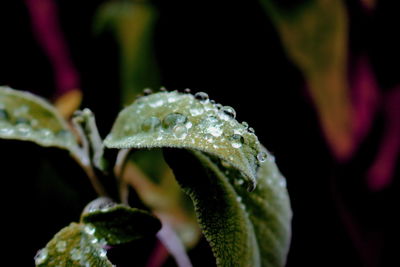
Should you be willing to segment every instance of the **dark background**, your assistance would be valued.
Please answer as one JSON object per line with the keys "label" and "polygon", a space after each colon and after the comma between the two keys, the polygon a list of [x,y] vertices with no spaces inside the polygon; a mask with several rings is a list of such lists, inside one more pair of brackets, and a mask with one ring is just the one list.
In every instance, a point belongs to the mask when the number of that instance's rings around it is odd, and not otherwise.
{"label": "dark background", "polygon": [[[163,85],[169,90],[190,88],[194,91],[205,91],[217,102],[235,107],[239,121],[245,120],[254,128],[261,142],[275,155],[280,169],[287,179],[293,212],[293,237],[287,266],[400,266],[397,254],[399,231],[397,215],[399,199],[398,171],[390,187],[378,192],[370,192],[365,185],[365,173],[378,149],[383,129],[382,113],[378,112],[371,131],[352,159],[347,164],[340,164],[332,157],[321,131],[315,110],[304,89],[304,81],[301,73],[285,55],[277,33],[258,1],[170,1],[155,1],[159,14],[155,34],[155,48]],[[70,222],[78,219],[82,207],[95,196],[79,167],[64,152],[39,148],[32,144],[0,141],[1,178],[0,195],[3,208],[1,219],[7,232],[13,234],[1,241],[7,247],[2,253],[18,252],[19,256],[13,259],[13,266],[30,266],[37,249],[43,247],[53,234]],[[57,1],[61,25],[74,63],[80,75],[84,97],[83,106],[91,108],[95,112],[102,136],[107,134],[119,110],[119,76],[118,47],[111,34],[93,35],[93,17],[98,6],[102,1],[70,1]],[[0,4],[0,84],[34,92],[48,98],[53,97],[54,77],[48,59],[32,34],[29,16],[23,1],[2,0]],[[398,32],[398,8],[393,1],[378,1],[374,16],[365,16],[358,1],[347,1],[350,19],[350,48],[355,53],[362,48],[368,52],[381,89],[388,90],[399,82],[398,63],[399,42],[394,39]],[[288,8],[294,8],[300,1],[279,1]],[[348,212],[357,222],[350,225],[344,218]],[[61,179],[41,178],[53,174]],[[353,233],[357,233],[362,237],[354,241]],[[194,266],[203,266],[198,259]]]}

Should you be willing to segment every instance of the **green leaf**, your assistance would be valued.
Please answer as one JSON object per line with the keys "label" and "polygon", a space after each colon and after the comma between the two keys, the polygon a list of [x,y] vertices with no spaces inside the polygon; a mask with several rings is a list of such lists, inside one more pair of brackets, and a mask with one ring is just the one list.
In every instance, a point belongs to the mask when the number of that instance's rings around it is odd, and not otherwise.
{"label": "green leaf", "polygon": [[197,93],[196,98],[190,94],[183,94],[176,92],[163,92],[140,98],[130,106],[121,111],[115,123],[111,132],[107,137],[104,143],[108,148],[139,148],[172,147],[194,149],[216,156],[222,159],[228,164],[235,166],[249,183],[249,188],[254,189],[256,182],[256,174],[259,163],[258,159],[263,157],[261,146],[257,138],[247,126],[241,124],[234,119],[236,114],[232,107],[224,107],[211,103],[205,93]]}
{"label": "green leaf", "polygon": [[[166,149],[166,160],[173,169],[176,177],[182,188],[193,200],[199,222],[205,236],[210,244],[218,266],[284,266],[290,241],[290,225],[292,215],[284,177],[280,174],[273,157],[262,147],[254,133],[246,124],[240,124],[234,119],[235,115],[232,108],[213,104],[204,93],[198,93],[195,98],[189,94],[182,94],[174,92],[156,94],[141,98],[121,112],[110,134],[105,141],[105,146],[117,148],[151,148],[155,147],[172,148],[184,148],[188,151],[176,149]],[[243,186],[246,180],[255,188],[254,192],[248,192]]]}
{"label": "green leaf", "polygon": [[108,267],[113,266],[106,256],[107,253],[104,247],[106,243],[98,239],[93,235],[94,229],[89,226],[83,224],[71,223],[69,226],[64,228],[54,236],[52,240],[43,249],[39,250],[35,257],[35,265],[41,267],[49,266],[47,267],[68,266],[85,266]]}
{"label": "green leaf", "polygon": [[[237,170],[224,167],[219,159],[204,154],[196,151],[188,152],[180,150],[168,150],[166,157],[167,161],[173,169],[177,179],[185,192],[192,198],[202,230],[211,247],[218,266],[284,266],[290,241],[290,231],[291,213],[290,204],[285,185],[285,180],[279,172],[274,162],[273,155],[268,155],[270,159],[262,163],[257,175],[258,184],[254,192],[249,192],[243,188],[241,180],[237,179]],[[190,168],[185,168],[181,166],[190,166]]]}
{"label": "green leaf", "polygon": [[68,150],[74,154],[78,154],[78,145],[76,140],[69,128],[67,123],[52,106],[43,99],[30,93],[21,91],[14,90],[8,87],[0,86],[0,138],[5,139],[9,139],[31,141],[42,146],[49,147],[56,147]]}
{"label": "green leaf", "polygon": [[155,235],[161,229],[161,224],[157,218],[145,211],[120,204],[116,204],[109,199],[104,197],[101,197],[89,203],[82,215],[81,222],[94,227],[95,231],[94,235],[100,239],[104,239],[108,244],[113,245],[125,243],[147,236]]}

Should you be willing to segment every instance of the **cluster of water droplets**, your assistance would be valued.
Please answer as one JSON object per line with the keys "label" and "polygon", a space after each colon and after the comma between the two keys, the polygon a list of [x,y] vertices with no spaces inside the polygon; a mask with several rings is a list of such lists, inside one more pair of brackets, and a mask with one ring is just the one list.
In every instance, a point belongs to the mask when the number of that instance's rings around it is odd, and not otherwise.
{"label": "cluster of water droplets", "polygon": [[267,153],[264,152],[256,136],[253,128],[249,127],[247,122],[239,123],[236,119],[236,110],[230,106],[224,106],[210,99],[207,93],[203,92],[198,92],[193,95],[186,89],[184,94],[176,91],[168,92],[164,87],[161,93],[155,94],[148,90],[143,94],[147,97],[141,97],[135,101],[133,105],[123,111],[125,116],[120,122],[119,126],[122,131],[113,132],[107,139],[113,139],[116,134],[115,140],[120,140],[121,144],[125,143],[130,143],[137,147],[149,145],[149,138],[151,138],[152,146],[158,143],[162,144],[166,143],[179,146],[185,144],[202,147],[209,151],[215,151],[215,155],[225,150],[226,159],[232,162],[245,151],[246,156],[253,155],[254,164],[259,165],[267,159]]}
{"label": "cluster of water droplets", "polygon": [[25,139],[33,139],[40,140],[41,143],[50,145],[51,144],[58,144],[62,146],[68,145],[72,145],[74,142],[74,138],[71,132],[63,129],[58,130],[56,132],[48,128],[42,126],[40,122],[36,119],[31,117],[29,113],[29,106],[23,105],[11,111],[7,110],[3,104],[0,104],[0,136],[7,138],[17,137]]}
{"label": "cluster of water droplets", "polygon": [[[104,239],[99,240],[95,235],[95,229],[92,225],[89,224],[85,225],[80,225],[80,240],[77,245],[76,240],[70,239],[72,240],[57,238],[56,237],[55,244],[48,245],[44,248],[38,251],[34,258],[36,266],[43,264],[47,261],[51,262],[55,260],[55,258],[51,258],[52,256],[50,251],[54,249],[56,251],[52,252],[61,255],[66,255],[71,261],[76,262],[73,264],[79,263],[79,266],[91,266],[90,262],[93,262],[94,258],[106,259],[107,253],[106,246],[108,245]],[[72,249],[68,247],[72,245]]]}

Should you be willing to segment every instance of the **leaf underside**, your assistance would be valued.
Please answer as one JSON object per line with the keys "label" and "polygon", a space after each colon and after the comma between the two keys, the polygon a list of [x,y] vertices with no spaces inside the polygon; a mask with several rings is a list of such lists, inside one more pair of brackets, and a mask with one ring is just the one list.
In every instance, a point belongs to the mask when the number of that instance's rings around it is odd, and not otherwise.
{"label": "leaf underside", "polygon": [[[121,148],[151,148],[160,147],[164,148],[166,160],[174,171],[175,176],[182,188],[191,198],[194,204],[200,226],[211,247],[218,266],[281,266],[285,264],[291,233],[290,227],[292,214],[284,177],[280,174],[273,157],[262,146],[254,134],[228,114],[220,107],[207,100],[200,101],[189,94],[182,94],[175,92],[165,92],[143,97],[121,112],[110,134],[105,141],[106,147]],[[257,186],[253,192],[248,192],[244,186],[245,180]]]}
{"label": "leaf underside", "polygon": [[[277,169],[272,157],[261,165],[258,174],[258,184],[256,189],[250,193],[242,186],[240,180],[237,180],[237,170],[223,167],[219,159],[205,155],[196,151],[169,150],[165,153],[167,161],[173,169],[176,177],[185,193],[189,195],[193,201],[201,228],[213,251],[218,266],[284,266],[290,240],[290,231],[291,213],[289,201],[285,186],[285,181]],[[182,169],[182,164],[191,167]]]}
{"label": "leaf underside", "polygon": [[6,87],[0,86],[0,138],[5,139],[12,139],[17,140],[30,141],[42,146],[49,147],[56,147],[68,150],[72,153],[76,153],[78,146],[77,142],[73,134],[70,130],[66,121],[59,115],[58,111],[43,99],[30,93],[16,90]]}

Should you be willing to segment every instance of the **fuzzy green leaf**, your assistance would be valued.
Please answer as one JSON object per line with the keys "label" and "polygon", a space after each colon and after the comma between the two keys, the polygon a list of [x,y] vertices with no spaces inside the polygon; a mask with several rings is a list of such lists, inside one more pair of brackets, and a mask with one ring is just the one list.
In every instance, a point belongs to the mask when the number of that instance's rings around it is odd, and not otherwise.
{"label": "fuzzy green leaf", "polygon": [[157,218],[145,211],[120,204],[116,204],[110,201],[109,199],[102,197],[91,202],[86,208],[81,218],[81,222],[94,227],[95,231],[95,236],[106,241],[109,245],[115,245],[129,242],[147,236],[154,235],[161,229],[161,224]]}
{"label": "fuzzy green leaf", "polygon": [[107,253],[104,247],[106,243],[100,240],[100,241],[93,235],[94,231],[92,228],[83,224],[71,223],[69,226],[64,228],[54,236],[52,240],[46,245],[46,247],[40,250],[35,257],[35,263],[37,267],[80,266],[110,267],[113,266],[106,256]]}
{"label": "fuzzy green leaf", "polygon": [[69,129],[67,123],[52,106],[43,99],[30,93],[21,91],[14,90],[8,87],[0,86],[0,139],[9,139],[31,141],[46,147],[57,147],[68,150],[72,153],[77,153],[78,147],[77,141],[72,133]]}
{"label": "fuzzy green leaf", "polygon": [[[217,262],[217,266],[284,266],[290,241],[290,233],[291,213],[290,204],[285,185],[285,180],[278,170],[274,162],[273,156],[269,154],[269,159],[261,164],[257,174],[258,186],[253,192],[249,192],[242,187],[242,180],[237,179],[238,172],[233,168],[225,168],[219,159],[196,151],[188,152],[180,150],[167,150],[166,160],[173,169],[177,179],[185,192],[192,198],[201,228],[210,245]],[[182,168],[182,166],[190,166],[190,168]]]}
{"label": "fuzzy green leaf", "polygon": [[[205,236],[210,244],[218,266],[271,266],[276,267],[284,265],[290,241],[290,225],[292,215],[284,178],[278,170],[273,157],[262,147],[252,130],[247,130],[247,125],[238,123],[234,118],[234,110],[214,104],[203,94],[192,95],[173,92],[166,92],[143,97],[121,112],[110,134],[105,141],[105,146],[117,148],[146,148],[163,147],[166,152],[166,160],[173,169],[176,177],[182,188],[193,200],[199,222]],[[246,180],[252,185],[258,184],[253,193],[249,192],[242,186]],[[165,148],[185,148],[188,152],[184,150]]]}
{"label": "fuzzy green leaf", "polygon": [[218,157],[237,168],[249,183],[249,188],[254,188],[256,183],[256,174],[259,162],[256,156],[262,153],[260,144],[256,136],[243,125],[234,119],[235,111],[230,107],[224,107],[211,103],[205,93],[198,93],[195,98],[192,94],[183,94],[176,92],[163,92],[140,98],[120,113],[111,132],[107,137],[104,143],[108,148],[139,148],[174,147],[198,150]]}

